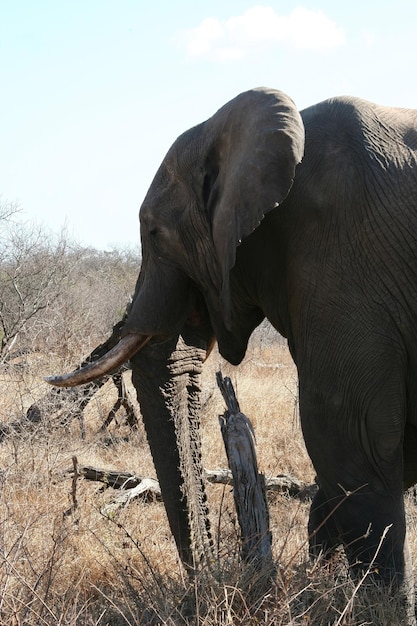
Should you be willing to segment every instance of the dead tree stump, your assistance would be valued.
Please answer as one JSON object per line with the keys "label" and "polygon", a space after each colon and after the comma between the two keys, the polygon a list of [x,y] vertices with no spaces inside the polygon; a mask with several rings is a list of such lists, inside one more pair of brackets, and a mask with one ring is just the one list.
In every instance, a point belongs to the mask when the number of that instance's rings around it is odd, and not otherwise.
{"label": "dead tree stump", "polygon": [[225,401],[227,409],[223,415],[219,416],[219,420],[229,465],[233,475],[234,497],[237,514],[241,532],[242,547],[241,552],[243,561],[262,574],[272,575],[273,569],[273,564],[271,544],[271,533],[269,527],[269,513],[266,499],[264,475],[259,473],[257,463],[254,432],[251,422],[241,411],[231,382],[228,377],[223,378],[221,372],[217,372],[216,376],[218,385]]}

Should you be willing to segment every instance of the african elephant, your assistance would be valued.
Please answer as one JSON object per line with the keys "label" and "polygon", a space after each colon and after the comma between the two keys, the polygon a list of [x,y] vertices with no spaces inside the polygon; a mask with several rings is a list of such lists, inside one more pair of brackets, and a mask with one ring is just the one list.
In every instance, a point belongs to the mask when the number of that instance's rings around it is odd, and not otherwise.
{"label": "african elephant", "polygon": [[[170,419],[176,399],[175,375],[185,376],[188,396],[185,407],[193,418],[198,418],[199,375],[205,355],[215,340],[223,357],[234,365],[242,361],[250,335],[265,317],[286,338],[298,371],[300,416],[306,445],[316,471],[320,490],[312,505],[309,525],[311,554],[330,551],[342,543],[352,568],[365,569],[374,559],[374,576],[400,585],[407,578],[406,533],[403,491],[417,480],[417,111],[384,107],[353,97],[333,98],[299,112],[290,98],[277,90],[259,88],[240,94],[204,122],[181,135],[171,147],[156,174],[140,210],[143,260],[130,312],[120,334],[112,339],[110,353],[84,370],[48,379],[51,384],[68,386],[84,383],[111,371],[129,359],[172,531],[184,563],[191,558],[186,496],[182,492],[174,428]],[[375,558],[379,541],[387,528],[387,534]]]}

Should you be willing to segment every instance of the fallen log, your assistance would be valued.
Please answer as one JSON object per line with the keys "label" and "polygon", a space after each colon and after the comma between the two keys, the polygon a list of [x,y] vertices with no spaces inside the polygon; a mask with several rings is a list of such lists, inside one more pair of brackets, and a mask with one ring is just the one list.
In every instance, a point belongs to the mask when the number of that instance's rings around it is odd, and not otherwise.
{"label": "fallen log", "polygon": [[[295,477],[291,475],[280,474],[280,475],[264,478],[266,491],[274,491],[290,497],[298,499],[302,501],[311,501],[319,488],[316,483],[309,484],[299,480]],[[204,475],[207,482],[215,484],[216,483],[228,485],[233,487],[234,483],[232,471],[228,469],[209,470],[205,468]]]}
{"label": "fallen log", "polygon": [[[74,513],[77,507],[76,500],[77,482],[79,478],[101,483],[107,488],[112,488],[120,492],[101,508],[101,513],[106,517],[113,518],[119,509],[125,507],[139,497],[149,502],[162,501],[160,486],[156,479],[125,471],[104,469],[88,466],[79,465],[75,456],[72,467],[64,470],[63,475],[72,477],[72,495],[73,503],[70,509],[64,512],[64,517]],[[311,499],[317,490],[317,485],[308,485],[290,475],[281,475],[276,477],[264,478],[265,489],[276,491],[284,495],[304,500]],[[233,475],[231,469],[220,469],[216,470],[204,470],[204,476],[208,483],[234,486]],[[269,570],[273,566],[266,560]],[[260,569],[260,563],[256,562],[257,568]],[[265,557],[262,562],[265,566]]]}
{"label": "fallen log", "polygon": [[162,500],[160,487],[158,481],[152,478],[145,477],[132,473],[114,470],[101,469],[90,466],[85,466],[79,465],[76,457],[73,457],[73,467],[64,471],[64,475],[68,475],[72,476],[72,506],[68,510],[64,512],[64,517],[74,514],[77,508],[77,482],[79,478],[103,483],[106,488],[110,487],[119,491],[119,494],[101,508],[101,512],[104,516],[112,518],[116,514],[117,510],[125,506],[135,499],[141,497],[149,501]]}
{"label": "fallen log", "polygon": [[[101,469],[90,466],[85,466],[77,465],[77,471],[79,476],[91,481],[103,482],[107,487],[111,487],[115,489],[131,489],[137,487],[143,480],[149,480],[145,477],[137,474],[124,471]],[[73,474],[74,470],[70,468],[65,471],[65,474]]]}
{"label": "fallen log", "polygon": [[[92,466],[83,466],[79,465],[77,469],[79,476],[87,480],[101,482],[107,486],[116,489],[127,489],[134,488],[148,478],[139,474],[123,471],[96,468]],[[311,500],[314,496],[318,488],[316,484],[307,484],[290,475],[286,475],[282,474],[275,477],[265,477],[265,489],[277,492],[283,495],[302,500]],[[232,473],[230,469],[220,469],[212,470],[204,469],[204,477],[208,483],[215,484],[223,484],[233,487],[234,482]],[[69,468],[62,473],[66,476],[72,476],[73,472],[73,468]],[[149,480],[155,480],[155,483],[159,485],[154,478]]]}
{"label": "fallen log", "polygon": [[[72,495],[73,503],[70,509],[64,512],[64,517],[74,513],[77,507],[76,500],[77,482],[79,478],[102,483],[105,488],[112,488],[120,492],[101,508],[101,513],[106,517],[113,518],[119,509],[125,507],[139,497],[149,502],[162,501],[160,486],[156,479],[125,471],[102,469],[91,466],[79,465],[75,456],[72,467],[64,471],[62,475],[72,477]],[[317,490],[317,485],[307,485],[291,476],[282,475],[276,477],[264,478],[265,489],[276,491],[285,495],[305,500],[312,498]],[[228,485],[232,487],[234,483],[232,471],[228,469],[220,469],[218,470],[204,470],[204,476],[208,483]],[[265,565],[265,559],[261,562]],[[260,567],[259,562],[256,567]]]}
{"label": "fallen log", "polygon": [[119,509],[125,506],[138,497],[144,497],[153,501],[158,500],[158,501],[162,500],[161,492],[158,481],[156,479],[148,478],[145,478],[136,486],[122,491],[108,503],[101,508],[101,513],[107,517],[113,517],[117,511]]}

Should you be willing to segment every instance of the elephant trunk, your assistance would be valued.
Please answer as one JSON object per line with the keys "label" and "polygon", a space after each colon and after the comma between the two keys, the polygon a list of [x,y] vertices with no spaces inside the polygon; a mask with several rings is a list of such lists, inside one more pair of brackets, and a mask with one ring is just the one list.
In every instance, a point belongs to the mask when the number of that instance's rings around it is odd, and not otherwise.
{"label": "elephant trunk", "polygon": [[131,361],[132,369],[132,381],[135,387],[168,519],[181,559],[186,566],[192,569],[211,554],[211,542],[205,492],[202,477],[201,451],[199,429],[200,397],[200,376],[207,348],[201,340],[196,342],[200,347],[188,343],[181,337],[177,337],[161,342],[153,342],[143,351],[137,353]]}

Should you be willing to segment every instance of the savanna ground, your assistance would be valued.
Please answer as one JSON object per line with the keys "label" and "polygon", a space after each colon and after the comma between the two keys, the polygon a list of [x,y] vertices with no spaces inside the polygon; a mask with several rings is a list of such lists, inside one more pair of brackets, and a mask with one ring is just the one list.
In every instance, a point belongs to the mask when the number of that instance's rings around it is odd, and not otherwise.
{"label": "savanna ground", "polygon": [[[116,400],[116,390],[111,380],[96,393],[84,412],[86,432],[82,439],[78,419],[71,419],[71,404],[58,411],[46,410],[40,423],[29,423],[25,411],[49,390],[43,376],[72,369],[109,335],[112,325],[119,320],[134,286],[138,268],[137,254],[131,251],[98,252],[73,246],[64,236],[54,243],[39,229],[29,231],[13,221],[17,210],[14,205],[0,205],[0,626],[47,626],[226,625],[239,624],[331,626],[401,625],[398,608],[387,593],[350,581],[342,554],[326,567],[309,562],[307,546],[308,503],[274,492],[268,492],[276,578],[266,589],[256,577],[251,577],[239,561],[239,533],[231,486],[206,484],[216,559],[209,570],[206,566],[191,580],[180,565],[162,504],[154,499],[136,499],[110,517],[103,514],[103,507],[115,497],[115,490],[80,478],[74,483],[69,471],[74,456],[79,464],[154,477],[154,468],[140,419],[137,428],[127,427],[122,411],[104,432],[102,423]],[[236,369],[224,363],[215,350],[204,367],[201,427],[204,468],[211,469],[228,467],[218,421],[225,408],[214,377],[218,368],[232,379],[242,409],[255,428],[259,468],[267,477],[288,473],[309,484],[315,477],[303,444],[298,417],[296,372],[283,340],[266,326],[252,338],[245,361]],[[409,496],[407,510],[412,554],[417,564],[416,506]],[[135,397],[128,372],[124,374],[132,401]]]}
{"label": "savanna ground", "polygon": [[[79,479],[76,486],[76,510],[71,477],[67,472],[75,455],[81,464],[154,476],[154,469],[141,424],[133,431],[123,423],[123,414],[103,433],[100,428],[115,399],[111,381],[98,392],[85,411],[86,438],[82,441],[77,420],[61,426],[62,415],[45,419],[30,431],[9,433],[0,444],[1,521],[0,532],[0,623],[6,625],[65,624],[72,625],[205,624],[210,625],[243,624],[324,625],[399,624],[395,607],[386,596],[370,589],[364,598],[347,576],[342,556],[328,568],[312,566],[307,557],[307,504],[286,496],[268,493],[274,556],[277,566],[277,579],[266,592],[247,579],[239,563],[239,536],[231,488],[220,485],[207,485],[216,554],[215,575],[204,571],[191,581],[180,566],[161,502],[134,500],[110,520],[101,513],[101,507],[113,497],[114,490],[100,488],[100,484]],[[271,331],[257,336],[252,342],[245,362],[237,368],[226,365],[214,351],[206,365],[204,375],[204,410],[202,416],[203,462],[208,469],[225,468],[227,464],[217,417],[225,408],[214,380],[218,367],[233,380],[242,410],[251,419],[256,432],[259,469],[267,475],[290,474],[311,483],[315,477],[303,445],[298,419],[296,371],[283,341],[271,341]],[[13,422],[47,390],[42,376],[70,366],[61,355],[39,353],[7,363],[0,369],[1,423]],[[415,506],[409,501],[408,508],[413,552],[416,552]]]}

